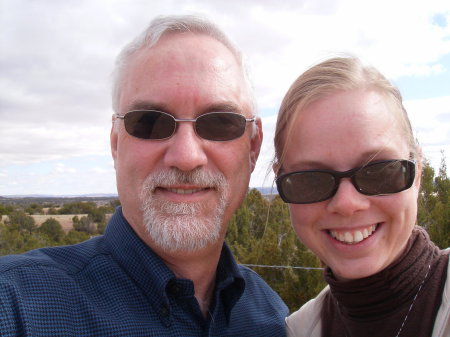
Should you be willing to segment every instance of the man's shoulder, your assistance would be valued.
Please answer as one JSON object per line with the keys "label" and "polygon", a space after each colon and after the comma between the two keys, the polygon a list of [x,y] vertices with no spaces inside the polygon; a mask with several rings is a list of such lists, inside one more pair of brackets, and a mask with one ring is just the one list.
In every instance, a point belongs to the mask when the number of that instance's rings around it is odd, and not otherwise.
{"label": "man's shoulder", "polygon": [[261,276],[253,270],[245,265],[239,264],[238,263],[238,267],[243,277],[247,280],[247,279],[251,280],[255,282],[261,282],[265,283],[265,282]]}
{"label": "man's shoulder", "polygon": [[287,314],[287,307],[281,298],[266,282],[261,276],[250,268],[243,265],[239,265],[240,271],[245,281],[245,293],[252,298],[252,301],[270,302],[272,306],[278,307],[278,310]]}
{"label": "man's shoulder", "polygon": [[0,279],[2,274],[5,277],[15,274],[19,274],[23,275],[29,272],[33,273],[37,270],[41,270],[45,269],[49,270],[58,271],[70,274],[76,273],[81,270],[97,255],[104,254],[104,249],[102,249],[101,238],[99,237],[77,244],[68,246],[50,247],[36,249],[22,254],[14,255],[9,255],[0,257]]}
{"label": "man's shoulder", "polygon": [[251,282],[260,285],[273,291],[266,282],[260,275],[250,268],[244,265],[239,264],[238,266],[240,271],[246,282],[246,283]]}

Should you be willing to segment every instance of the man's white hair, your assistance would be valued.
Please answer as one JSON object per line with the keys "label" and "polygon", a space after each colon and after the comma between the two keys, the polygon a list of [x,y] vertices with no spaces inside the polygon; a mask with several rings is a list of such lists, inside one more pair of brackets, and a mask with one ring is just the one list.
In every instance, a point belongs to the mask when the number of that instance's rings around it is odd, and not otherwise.
{"label": "man's white hair", "polygon": [[145,47],[150,48],[156,44],[162,36],[170,34],[179,34],[188,32],[206,35],[220,42],[227,47],[234,56],[242,71],[245,82],[248,88],[250,106],[253,114],[256,114],[256,104],[251,83],[249,76],[249,71],[244,57],[241,52],[236,46],[222,31],[219,27],[210,21],[202,17],[191,15],[183,15],[181,16],[161,16],[154,19],[147,28],[124,48],[117,57],[113,74],[112,103],[113,109],[116,113],[120,113],[119,108],[119,98],[124,74],[132,56],[138,51]]}

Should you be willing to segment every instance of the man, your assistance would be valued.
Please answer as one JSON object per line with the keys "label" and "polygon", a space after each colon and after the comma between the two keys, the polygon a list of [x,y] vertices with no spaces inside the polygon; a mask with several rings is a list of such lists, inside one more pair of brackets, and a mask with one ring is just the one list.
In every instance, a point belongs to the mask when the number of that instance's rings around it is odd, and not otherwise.
{"label": "man", "polygon": [[288,310],[279,297],[252,271],[236,264],[224,240],[228,221],[243,199],[261,146],[262,133],[260,120],[255,117],[253,99],[241,55],[227,38],[213,24],[201,19],[188,16],[159,18],[121,53],[118,58],[113,95],[114,114],[111,135],[111,146],[121,204],[108,225],[104,235],[75,246],[42,249],[22,255],[3,258],[0,264],[0,336],[59,336],[284,336],[284,319]]}

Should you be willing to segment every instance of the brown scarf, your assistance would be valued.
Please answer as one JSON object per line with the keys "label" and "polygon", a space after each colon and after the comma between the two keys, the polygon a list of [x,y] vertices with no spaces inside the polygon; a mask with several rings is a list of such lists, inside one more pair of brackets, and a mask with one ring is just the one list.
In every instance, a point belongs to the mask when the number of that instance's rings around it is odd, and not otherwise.
{"label": "brown scarf", "polygon": [[[404,253],[392,264],[387,268],[376,274],[366,278],[347,281],[337,281],[328,267],[325,272],[325,279],[330,286],[331,290],[325,299],[322,311],[323,337],[395,337],[408,313],[408,317],[402,330],[400,336],[431,336],[435,318],[441,302],[443,287],[445,283],[448,260],[448,252],[443,252],[431,242],[428,235],[424,229],[417,227],[413,231]],[[423,280],[424,283],[409,313],[410,306]]]}

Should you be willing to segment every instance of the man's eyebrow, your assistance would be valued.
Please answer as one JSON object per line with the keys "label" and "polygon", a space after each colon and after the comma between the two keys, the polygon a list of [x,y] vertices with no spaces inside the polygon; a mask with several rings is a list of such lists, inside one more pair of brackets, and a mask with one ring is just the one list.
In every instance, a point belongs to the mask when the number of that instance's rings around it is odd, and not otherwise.
{"label": "man's eyebrow", "polygon": [[[210,112],[228,112],[243,113],[243,108],[233,102],[229,101],[219,102],[212,103],[200,108],[199,111],[195,111],[195,114],[198,115]],[[166,112],[172,114],[176,112],[170,110],[165,104],[149,101],[141,100],[132,101],[126,108],[126,111],[139,110],[156,110]]]}
{"label": "man's eyebrow", "polygon": [[210,104],[205,107],[199,112],[201,113],[214,112],[230,112],[243,113],[242,108],[243,107],[241,107],[235,103],[230,101],[231,102],[226,101],[228,102],[219,102]]}
{"label": "man's eyebrow", "polygon": [[148,101],[139,100],[137,101],[133,101],[128,105],[127,106],[127,111],[140,110],[156,110],[166,112],[167,110],[164,104]]}

